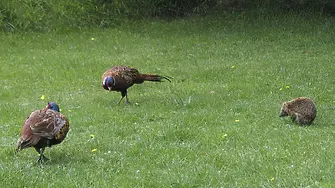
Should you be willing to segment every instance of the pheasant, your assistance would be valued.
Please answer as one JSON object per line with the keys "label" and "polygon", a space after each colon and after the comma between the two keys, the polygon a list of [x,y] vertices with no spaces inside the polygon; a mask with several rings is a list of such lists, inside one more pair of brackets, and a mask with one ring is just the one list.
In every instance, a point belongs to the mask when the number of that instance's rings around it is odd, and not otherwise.
{"label": "pheasant", "polygon": [[116,66],[111,68],[104,72],[101,78],[102,82],[102,86],[105,90],[121,92],[121,98],[118,102],[118,104],[121,102],[124,97],[126,97],[126,103],[130,103],[129,102],[127,94],[127,89],[135,84],[141,84],[145,81],[163,82],[163,78],[164,79],[170,82],[171,82],[171,77],[166,76],[162,76],[154,74],[141,74],[137,69],[128,67],[126,66]]}
{"label": "pheasant", "polygon": [[21,132],[21,136],[17,143],[17,152],[26,148],[30,147],[34,147],[37,152],[39,153],[39,157],[37,162],[41,162],[49,160],[44,154],[45,147],[50,147],[57,144],[61,143],[65,138],[69,130],[69,120],[63,115],[59,111],[59,106],[53,102],[49,102],[47,106],[44,109],[40,110],[33,111],[30,115],[25,121],[22,127]]}

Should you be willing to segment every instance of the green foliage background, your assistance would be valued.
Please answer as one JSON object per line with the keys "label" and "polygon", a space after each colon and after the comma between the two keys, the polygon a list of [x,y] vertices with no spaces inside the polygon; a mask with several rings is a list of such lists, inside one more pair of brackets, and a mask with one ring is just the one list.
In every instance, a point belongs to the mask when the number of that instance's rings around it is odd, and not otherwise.
{"label": "green foliage background", "polygon": [[161,18],[184,17],[193,14],[206,14],[213,11],[220,12],[227,10],[237,10],[254,9],[258,11],[265,9],[269,9],[279,11],[298,11],[302,10],[315,11],[322,13],[334,13],[335,7],[335,2],[328,0],[258,0],[254,1],[248,0],[125,0],[38,0],[2,0],[0,3],[0,22],[1,30],[6,31],[27,31],[31,30],[38,31],[43,31],[73,29],[73,28],[80,29],[84,27],[113,27],[128,19],[137,19],[157,17]]}

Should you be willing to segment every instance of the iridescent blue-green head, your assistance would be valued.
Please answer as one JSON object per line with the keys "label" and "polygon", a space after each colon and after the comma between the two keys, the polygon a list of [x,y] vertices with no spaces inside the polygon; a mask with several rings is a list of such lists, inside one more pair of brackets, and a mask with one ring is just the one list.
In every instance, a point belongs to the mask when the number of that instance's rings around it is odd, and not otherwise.
{"label": "iridescent blue-green head", "polygon": [[49,102],[47,106],[45,107],[48,109],[54,110],[55,111],[60,112],[59,107],[55,102]]}
{"label": "iridescent blue-green head", "polygon": [[113,84],[114,86],[114,81],[113,77],[107,76],[109,77],[107,77],[103,80],[102,85],[105,90],[107,90],[111,91]]}

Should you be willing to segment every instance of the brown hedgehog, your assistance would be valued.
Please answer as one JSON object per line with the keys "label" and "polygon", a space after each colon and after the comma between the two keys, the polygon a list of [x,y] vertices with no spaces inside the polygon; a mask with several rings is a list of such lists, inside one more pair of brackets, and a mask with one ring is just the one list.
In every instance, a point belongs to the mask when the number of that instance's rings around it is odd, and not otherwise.
{"label": "brown hedgehog", "polygon": [[316,116],[317,110],[316,112],[316,107],[313,101],[309,98],[304,97],[300,97],[287,102],[283,103],[279,117],[291,116],[292,120],[292,122],[296,122],[300,125],[309,125],[312,123]]}

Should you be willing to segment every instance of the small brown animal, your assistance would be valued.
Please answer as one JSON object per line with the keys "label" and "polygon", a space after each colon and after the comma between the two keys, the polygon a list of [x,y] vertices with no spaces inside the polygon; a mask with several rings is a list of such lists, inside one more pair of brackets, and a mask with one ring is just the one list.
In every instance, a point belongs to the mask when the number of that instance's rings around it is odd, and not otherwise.
{"label": "small brown animal", "polygon": [[49,102],[47,106],[44,109],[40,110],[33,111],[30,115],[25,121],[22,127],[21,133],[21,137],[19,139],[17,143],[17,152],[26,148],[30,147],[34,147],[37,152],[39,153],[39,157],[38,162],[42,162],[49,159],[43,155],[45,147],[50,147],[57,144],[61,143],[65,138],[69,130],[69,122],[67,118],[59,112],[59,106],[53,102]]}
{"label": "small brown animal", "polygon": [[292,122],[296,122],[300,125],[310,125],[316,117],[316,112],[317,114],[315,103],[309,98],[304,97],[300,97],[287,102],[283,103],[279,117],[290,116],[291,116],[292,120]]}
{"label": "small brown animal", "polygon": [[166,79],[170,82],[171,77],[166,76],[162,76],[154,74],[141,74],[137,69],[128,67],[126,66],[116,66],[111,68],[104,72],[101,78],[102,84],[102,86],[105,90],[121,92],[122,97],[121,98],[118,103],[119,104],[125,96],[126,98],[126,103],[130,103],[129,102],[127,94],[127,89],[135,84],[141,84],[145,81],[149,81],[162,82],[162,79]]}

